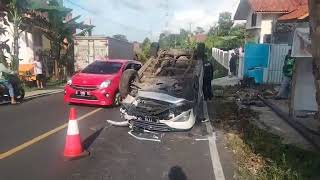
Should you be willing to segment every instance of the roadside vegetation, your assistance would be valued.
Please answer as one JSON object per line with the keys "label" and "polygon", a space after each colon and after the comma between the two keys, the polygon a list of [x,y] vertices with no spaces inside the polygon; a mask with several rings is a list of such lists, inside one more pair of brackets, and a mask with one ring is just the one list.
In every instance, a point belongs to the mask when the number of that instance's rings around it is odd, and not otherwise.
{"label": "roadside vegetation", "polygon": [[[236,177],[238,179],[252,180],[256,179],[269,180],[279,180],[286,179],[290,180],[313,179],[320,179],[320,174],[319,170],[320,164],[320,156],[319,152],[315,152],[302,149],[293,145],[282,143],[281,137],[271,134],[266,130],[261,128],[256,124],[259,114],[249,109],[241,109],[240,110],[233,97],[229,96],[239,90],[239,89],[234,88],[223,89],[223,97],[215,98],[214,102],[209,104],[209,108],[215,110],[214,114],[215,120],[213,123],[215,127],[224,132],[227,142],[227,147],[233,151],[238,167]],[[221,89],[223,88],[217,87],[214,89]]]}

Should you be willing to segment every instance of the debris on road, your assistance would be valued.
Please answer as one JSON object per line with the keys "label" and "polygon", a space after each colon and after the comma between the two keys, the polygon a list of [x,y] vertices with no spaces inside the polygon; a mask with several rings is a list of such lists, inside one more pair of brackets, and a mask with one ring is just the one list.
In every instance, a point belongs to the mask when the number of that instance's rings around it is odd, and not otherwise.
{"label": "debris on road", "polygon": [[108,123],[114,126],[123,127],[128,127],[129,126],[129,122],[127,121],[123,121],[119,122],[117,121],[107,120]]}
{"label": "debris on road", "polygon": [[163,136],[161,134],[160,137],[158,133],[156,133],[144,130],[142,131],[132,130],[128,132],[128,134],[135,138],[139,140],[148,141],[161,142],[161,139],[159,139]]}

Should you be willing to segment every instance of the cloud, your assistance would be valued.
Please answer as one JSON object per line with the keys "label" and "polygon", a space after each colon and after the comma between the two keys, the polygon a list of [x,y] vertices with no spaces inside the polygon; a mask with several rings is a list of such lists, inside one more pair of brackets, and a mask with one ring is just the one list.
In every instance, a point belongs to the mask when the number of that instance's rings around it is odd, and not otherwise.
{"label": "cloud", "polygon": [[196,26],[202,27],[205,29],[209,29],[210,26],[213,25],[214,21],[218,18],[213,14],[209,14],[204,11],[206,10],[200,9],[196,9],[192,10],[183,10],[175,12],[172,19],[171,20],[169,25],[170,25],[169,29],[174,32],[179,32],[180,28],[189,29],[190,27],[194,30]]}
{"label": "cloud", "polygon": [[[200,26],[207,30],[218,20],[219,13],[224,11],[235,12],[237,5],[240,0],[168,0],[168,5],[166,0],[85,0],[69,0],[81,6],[85,9],[80,8],[65,1],[67,6],[74,9],[74,16],[79,15],[87,19],[90,17],[95,26],[94,33],[99,34],[105,34],[110,36],[116,33],[121,33],[127,35],[129,40],[137,40],[142,41],[147,36],[152,36],[152,40],[157,35],[164,31],[167,21],[171,32],[179,32],[180,28],[189,29],[190,22],[193,30],[198,26]],[[168,17],[166,15],[168,11]]]}

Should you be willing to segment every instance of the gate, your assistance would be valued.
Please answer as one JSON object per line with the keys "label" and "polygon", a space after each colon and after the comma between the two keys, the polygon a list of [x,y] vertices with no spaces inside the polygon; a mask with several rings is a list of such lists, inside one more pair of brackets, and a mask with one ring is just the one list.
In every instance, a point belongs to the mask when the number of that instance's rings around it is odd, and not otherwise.
{"label": "gate", "polygon": [[288,52],[288,51],[290,48],[291,47],[285,44],[272,44],[270,48],[270,52],[269,63],[268,68],[266,74],[267,80],[266,78],[266,83],[277,84],[281,83],[283,75],[282,72],[282,68],[284,64],[285,57]]}

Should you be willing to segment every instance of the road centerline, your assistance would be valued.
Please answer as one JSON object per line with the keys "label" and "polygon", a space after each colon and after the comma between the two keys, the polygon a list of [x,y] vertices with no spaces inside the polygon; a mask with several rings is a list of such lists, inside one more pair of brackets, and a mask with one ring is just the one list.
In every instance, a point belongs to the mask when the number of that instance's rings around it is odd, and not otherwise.
{"label": "road centerline", "polygon": [[[10,156],[32,145],[43,140],[48,137],[64,129],[68,126],[68,123],[66,123],[53,129],[49,131],[26,142],[20,145],[15,147],[8,151],[0,154],[0,160],[1,160]],[[102,110],[102,108],[98,108],[98,109],[92,111],[84,115],[79,118],[78,117],[78,121],[84,120],[86,118]]]}

